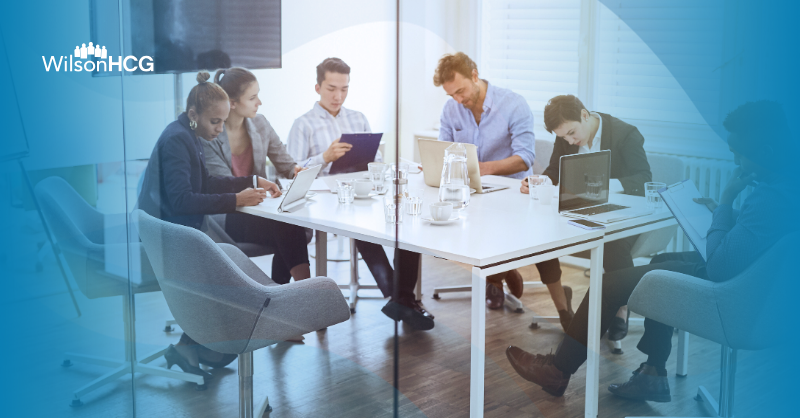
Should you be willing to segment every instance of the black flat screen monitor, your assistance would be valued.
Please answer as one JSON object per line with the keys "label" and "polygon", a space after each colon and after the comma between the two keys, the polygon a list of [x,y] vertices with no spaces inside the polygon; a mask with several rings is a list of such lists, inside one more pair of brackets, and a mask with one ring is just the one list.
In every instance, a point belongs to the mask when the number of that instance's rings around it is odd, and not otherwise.
{"label": "black flat screen monitor", "polygon": [[[91,0],[91,41],[98,46],[105,46],[109,55],[115,56],[153,57],[153,71],[135,70],[132,74],[157,74],[191,72],[202,70],[213,70],[236,66],[253,69],[281,68],[281,0],[124,0],[120,3],[113,1]],[[119,75],[119,72],[95,71],[94,76]],[[123,43],[119,43],[121,21],[123,25]],[[123,11],[121,20],[117,5],[122,4]]]}

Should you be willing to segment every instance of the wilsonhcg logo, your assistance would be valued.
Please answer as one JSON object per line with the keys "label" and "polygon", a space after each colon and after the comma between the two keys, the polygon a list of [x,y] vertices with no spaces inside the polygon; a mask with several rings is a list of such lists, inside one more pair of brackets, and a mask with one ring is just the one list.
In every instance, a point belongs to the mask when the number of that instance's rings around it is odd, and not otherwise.
{"label": "wilsonhcg logo", "polygon": [[[50,57],[49,62],[43,55],[42,57],[45,69],[48,72],[52,69],[57,72],[61,71],[70,72],[93,71],[114,71],[114,66],[119,71],[123,70],[130,72],[135,71],[138,69],[144,72],[152,72],[154,63],[152,57],[148,56],[143,56],[139,58],[132,56],[123,57],[118,55],[116,63],[113,56],[109,56],[105,46],[95,45],[90,41],[87,46],[84,42],[80,47],[76,46],[73,53],[68,56]],[[134,65],[129,66],[132,60]]]}

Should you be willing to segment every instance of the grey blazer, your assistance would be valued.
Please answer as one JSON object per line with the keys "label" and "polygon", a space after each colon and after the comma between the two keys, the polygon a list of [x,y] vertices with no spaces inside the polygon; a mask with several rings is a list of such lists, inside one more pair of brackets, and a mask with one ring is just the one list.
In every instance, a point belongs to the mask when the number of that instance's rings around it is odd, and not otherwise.
{"label": "grey blazer", "polygon": [[[267,178],[266,171],[266,159],[269,158],[279,175],[286,178],[294,178],[293,168],[296,164],[272,127],[264,116],[259,114],[254,118],[245,118],[244,123],[252,142],[254,165],[254,174]],[[205,151],[206,165],[211,176],[232,176],[232,155],[226,128],[214,141],[202,141]]]}

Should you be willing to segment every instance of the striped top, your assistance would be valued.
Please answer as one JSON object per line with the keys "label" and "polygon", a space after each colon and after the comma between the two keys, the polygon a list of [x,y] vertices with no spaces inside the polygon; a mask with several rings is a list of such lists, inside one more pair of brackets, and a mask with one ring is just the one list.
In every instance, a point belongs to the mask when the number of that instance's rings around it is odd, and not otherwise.
{"label": "striped top", "polygon": [[[318,164],[323,165],[320,176],[329,175],[330,165],[325,163],[323,154],[334,140],[340,138],[342,134],[357,133],[371,133],[371,129],[365,116],[360,112],[341,107],[340,111],[335,117],[316,102],[312,110],[296,119],[290,131],[287,141],[288,152],[301,167],[310,167]],[[380,162],[383,158],[378,150],[375,160]]]}

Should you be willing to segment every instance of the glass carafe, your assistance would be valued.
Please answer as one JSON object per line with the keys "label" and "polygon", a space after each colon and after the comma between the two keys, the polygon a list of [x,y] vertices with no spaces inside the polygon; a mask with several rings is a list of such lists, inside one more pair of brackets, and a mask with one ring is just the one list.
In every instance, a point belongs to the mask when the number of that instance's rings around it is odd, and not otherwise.
{"label": "glass carafe", "polygon": [[466,148],[460,143],[454,143],[445,150],[443,169],[440,182],[439,197],[439,202],[448,202],[452,203],[454,209],[461,209],[469,206],[470,194],[469,174],[467,164]]}

